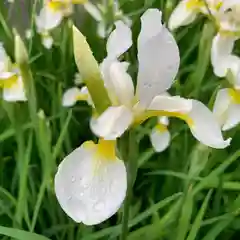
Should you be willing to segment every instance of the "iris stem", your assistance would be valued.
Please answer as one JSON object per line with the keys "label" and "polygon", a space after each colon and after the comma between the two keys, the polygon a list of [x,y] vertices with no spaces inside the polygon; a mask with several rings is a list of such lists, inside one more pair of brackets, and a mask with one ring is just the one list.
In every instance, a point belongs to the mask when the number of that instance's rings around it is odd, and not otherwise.
{"label": "iris stem", "polygon": [[135,133],[133,130],[129,132],[128,141],[128,155],[127,174],[127,191],[126,198],[124,204],[123,214],[122,225],[122,231],[121,240],[125,240],[127,239],[128,231],[128,226],[129,214],[130,206],[132,195],[132,189],[136,178],[138,166],[137,164],[138,154],[138,145],[135,137]]}

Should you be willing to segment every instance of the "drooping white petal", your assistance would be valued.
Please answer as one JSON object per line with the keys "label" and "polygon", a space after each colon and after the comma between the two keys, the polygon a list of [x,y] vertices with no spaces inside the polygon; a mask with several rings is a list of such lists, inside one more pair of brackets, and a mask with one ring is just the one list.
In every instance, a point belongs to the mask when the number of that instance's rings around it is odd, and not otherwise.
{"label": "drooping white petal", "polygon": [[125,198],[127,185],[126,172],[124,162],[115,157],[111,158],[98,153],[99,146],[89,142],[82,145],[67,156],[61,163],[55,176],[55,192],[58,200],[62,208],[66,213],[69,216],[76,222],[82,222],[87,225],[93,225],[101,223],[116,213]]}
{"label": "drooping white petal", "polygon": [[231,57],[231,52],[232,54],[235,38],[236,37],[221,35],[222,34],[217,34],[214,38],[212,43],[211,54],[211,60],[214,72],[216,76],[222,77],[226,76],[228,68],[229,68],[229,57]]}
{"label": "drooping white petal", "polygon": [[228,113],[228,109],[231,103],[231,98],[229,94],[229,89],[225,88],[218,91],[214,105],[213,109],[213,113],[216,117],[221,127],[225,123]]}
{"label": "drooping white petal", "polygon": [[192,133],[195,138],[202,143],[210,147],[220,149],[227,147],[230,143],[231,139],[224,140],[221,132],[221,128],[214,114],[202,103],[196,100],[192,100],[193,105],[191,111],[188,115],[191,120],[189,126]]}
{"label": "drooping white petal", "polygon": [[139,97],[141,104],[146,106],[155,96],[160,94],[167,90],[172,84],[177,73],[179,66],[180,59],[179,54],[179,50],[175,40],[172,35],[167,29],[161,22],[161,12],[156,9],[150,9],[145,12],[141,18],[141,31],[138,38],[138,55],[139,67],[137,81],[137,96]]}
{"label": "drooping white petal", "polygon": [[170,112],[184,113],[188,113],[192,108],[192,100],[188,99],[185,99],[178,96],[166,96],[158,95],[160,96],[156,96],[150,104],[148,108],[148,110],[156,110]]}
{"label": "drooping white petal", "polygon": [[234,127],[240,123],[240,104],[231,104],[229,107],[228,111],[228,115],[225,123],[223,126],[222,130],[225,131],[232,129]]}
{"label": "drooping white petal", "polygon": [[113,140],[119,137],[128,129],[131,124],[133,120],[133,115],[131,111],[126,107],[124,106],[119,106],[115,107],[110,107],[101,115],[97,119],[93,118],[92,119],[90,123],[91,128],[93,132],[94,133],[98,136],[103,138],[107,140]]}
{"label": "drooping white petal", "polygon": [[188,0],[181,0],[177,6],[173,11],[170,17],[168,24],[169,29],[173,30],[178,28],[181,26],[185,26],[191,23],[196,19],[197,15],[196,11],[194,9],[190,8],[187,7],[187,4]]}
{"label": "drooping white petal", "polygon": [[117,21],[115,24],[116,28],[115,29],[110,35],[107,42],[107,58],[114,59],[118,58],[118,57],[124,53],[131,47],[132,43],[132,35],[131,30],[126,24],[121,21]]}
{"label": "drooping white petal", "polygon": [[48,33],[47,35],[43,35],[42,38],[42,42],[43,46],[47,49],[51,49],[53,44],[53,39]]}
{"label": "drooping white petal", "polygon": [[94,4],[89,1],[85,3],[83,4],[85,5],[83,5],[86,11],[98,22],[100,22],[104,20],[102,16],[101,12]]}
{"label": "drooping white petal", "polygon": [[6,101],[10,102],[23,101],[27,101],[27,99],[25,93],[23,82],[21,77],[18,77],[16,83],[12,83],[11,87],[4,88],[3,91],[3,99]]}
{"label": "drooping white petal", "polygon": [[169,131],[166,129],[162,129],[157,126],[152,130],[152,132],[150,134],[150,140],[153,147],[156,152],[161,152],[163,151],[169,146],[171,138]]}
{"label": "drooping white petal", "polygon": [[62,101],[62,105],[65,107],[70,107],[74,105],[75,105],[78,100],[78,96],[81,95],[81,92],[79,88],[75,87],[74,87],[72,88],[71,88],[67,90],[66,91],[63,96]]}
{"label": "drooping white petal", "polygon": [[63,15],[61,11],[54,11],[48,7],[47,6],[43,8],[42,8],[39,14],[40,15],[36,17],[36,22],[37,30],[40,34],[42,32],[51,30],[56,27],[60,24],[63,18]]}
{"label": "drooping white petal", "polygon": [[106,59],[105,59],[101,65],[101,70],[103,75],[103,79],[106,87],[108,91],[108,94],[112,102],[113,103],[117,105],[122,105],[131,106],[133,100],[134,94],[134,88],[133,83],[131,77],[127,72],[127,69],[129,64],[125,62],[113,61]]}

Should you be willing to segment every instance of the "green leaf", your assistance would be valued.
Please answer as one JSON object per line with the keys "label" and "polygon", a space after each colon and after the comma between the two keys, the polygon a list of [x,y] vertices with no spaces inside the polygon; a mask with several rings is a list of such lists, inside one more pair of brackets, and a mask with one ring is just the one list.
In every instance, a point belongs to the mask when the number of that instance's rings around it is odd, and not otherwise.
{"label": "green leaf", "polygon": [[0,234],[17,239],[18,240],[50,240],[49,238],[39,235],[38,234],[25,231],[13,228],[11,228],[0,226]]}
{"label": "green leaf", "polygon": [[111,103],[104,85],[98,65],[97,61],[96,61],[88,44],[85,37],[74,25],[73,27],[73,44],[75,61],[79,71],[88,89],[96,109],[99,114],[103,112],[107,107],[111,105]]}
{"label": "green leaf", "polygon": [[193,224],[190,232],[186,240],[195,240],[196,237],[199,230],[201,226],[202,220],[204,216],[206,209],[208,205],[208,203],[212,193],[212,190],[210,190],[205,198],[205,199],[202,205],[200,211],[199,209],[198,215],[197,215]]}

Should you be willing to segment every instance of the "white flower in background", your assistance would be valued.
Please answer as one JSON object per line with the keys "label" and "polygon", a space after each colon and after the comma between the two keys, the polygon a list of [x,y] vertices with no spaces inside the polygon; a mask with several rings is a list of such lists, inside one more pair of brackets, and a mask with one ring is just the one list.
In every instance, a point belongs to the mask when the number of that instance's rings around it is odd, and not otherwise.
{"label": "white flower in background", "polygon": [[6,101],[13,102],[20,101],[24,101],[28,100],[26,99],[24,87],[22,78],[20,74],[19,70],[15,64],[12,64],[3,47],[1,43],[0,45],[0,88],[2,88],[3,99]]}
{"label": "white flower in background", "polygon": [[83,80],[81,75],[79,73],[75,73],[74,77],[74,81],[75,85],[79,85],[83,84]]}
{"label": "white flower in background", "polygon": [[86,142],[67,156],[60,164],[55,179],[55,190],[57,198],[62,208],[74,221],[88,225],[98,224],[107,219],[117,212],[125,198],[127,186],[127,177],[124,162],[116,157],[115,152],[115,141],[110,141],[100,140],[98,144],[94,144],[93,142]]}
{"label": "white flower in background", "polygon": [[42,37],[42,42],[44,46],[48,49],[52,47],[53,41],[52,37],[50,35],[50,31],[60,25],[64,17],[67,17],[72,14],[73,10],[73,5],[76,4],[81,4],[87,1],[85,0],[45,0],[45,3],[38,16],[36,16],[36,23],[37,31]]}
{"label": "white flower in background", "polygon": [[231,64],[232,60],[233,56],[231,56],[234,46],[235,41],[240,38],[240,2],[235,0],[225,0],[222,5],[221,11],[216,17],[216,21],[219,28],[218,33],[213,40],[211,54],[211,61],[213,66],[214,74],[220,77],[225,77]]}
{"label": "white flower in background", "polygon": [[[97,32],[98,36],[102,38],[106,38],[111,32],[112,31],[114,26],[113,23],[111,23],[107,22],[107,18],[106,15],[109,14],[109,7],[107,6],[102,5],[98,4],[96,5],[90,2],[88,2],[84,4],[85,9],[93,18],[97,23]],[[131,19],[125,15],[122,11],[119,6],[118,0],[114,0],[113,3],[113,9],[112,7],[113,15],[113,21],[117,20],[121,20],[122,21],[130,27],[132,23]]]}
{"label": "white flower in background", "polygon": [[75,87],[70,88],[64,92],[62,100],[62,105],[65,107],[71,107],[75,105],[77,101],[87,101],[87,102],[90,106],[94,107],[91,97],[86,86],[85,86],[81,88]]}
{"label": "white flower in background", "polygon": [[158,122],[157,124],[152,130],[150,134],[150,140],[155,151],[157,152],[161,152],[165,150],[170,144],[171,136],[168,130],[169,121],[167,117],[163,116],[158,118]]}
{"label": "white flower in background", "polygon": [[27,29],[25,32],[25,35],[26,39],[31,39],[33,37],[33,33],[31,29]]}
{"label": "white flower in background", "polygon": [[[185,26],[191,23],[195,20],[199,13],[202,13],[209,16],[210,12],[212,16],[218,15],[221,10],[224,0],[206,0],[205,4],[205,0],[181,0],[177,6],[173,11],[170,17],[168,24],[169,28],[172,30],[176,29],[181,26]],[[208,7],[206,7],[206,4],[207,4]]]}
{"label": "white flower in background", "polygon": [[231,80],[232,88],[226,88],[222,89],[217,93],[216,100],[214,105],[214,109],[213,111],[222,127],[222,130],[226,131],[231,129],[240,123],[240,59],[236,57],[235,56],[235,61],[232,61],[229,65],[229,73]]}
{"label": "white flower in background", "polygon": [[138,40],[138,54],[139,68],[136,92],[134,95],[134,87],[130,76],[127,72],[127,62],[118,62],[118,57],[128,50],[132,44],[130,28],[121,21],[116,23],[116,28],[109,37],[107,44],[107,56],[101,65],[104,83],[108,91],[109,96],[112,102],[112,106],[107,109],[104,113],[97,118],[94,117],[91,121],[91,128],[94,133],[100,137],[110,140],[118,138],[132,125],[139,124],[150,117],[159,116],[177,117],[185,121],[189,126],[194,137],[204,144],[214,148],[224,148],[229,145],[230,139],[224,141],[222,135],[220,127],[212,112],[203,104],[197,100],[185,99],[178,96],[167,96],[166,92],[171,86],[177,73],[180,59],[177,45],[172,35],[161,22],[161,12],[155,9],[148,9],[141,18],[142,25],[140,34]]}

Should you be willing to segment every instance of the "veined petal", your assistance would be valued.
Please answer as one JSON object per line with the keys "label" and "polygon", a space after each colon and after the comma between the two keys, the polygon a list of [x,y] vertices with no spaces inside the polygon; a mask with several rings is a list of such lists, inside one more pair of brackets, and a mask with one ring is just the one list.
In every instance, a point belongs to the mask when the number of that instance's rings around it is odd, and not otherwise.
{"label": "veined petal", "polygon": [[118,105],[125,105],[131,107],[134,96],[134,88],[131,76],[127,73],[127,69],[129,64],[125,62],[113,61],[106,59],[105,59],[101,65],[101,70],[103,75],[103,79],[106,87],[108,91],[108,94],[113,104]]}
{"label": "veined petal", "polygon": [[225,123],[223,126],[222,130],[225,131],[232,129],[234,127],[240,123],[240,104],[232,104],[229,106],[227,117]]}
{"label": "veined petal", "polygon": [[187,2],[188,4],[189,0],[184,0],[180,1],[176,8],[173,11],[170,17],[168,24],[169,29],[174,30],[180,27],[181,26],[185,26],[191,23],[195,20],[197,16],[197,12],[192,8],[187,7]]}
{"label": "veined petal", "polygon": [[107,42],[107,58],[112,59],[116,59],[130,48],[132,44],[132,36],[131,29],[126,24],[121,21],[117,21],[115,24],[116,28],[115,29],[110,35]]}
{"label": "veined petal", "polygon": [[115,214],[120,207],[126,195],[127,184],[126,169],[123,161],[119,159],[115,156],[115,147],[113,141],[102,141],[98,144],[94,144],[93,142],[86,142],[67,156],[61,163],[55,176],[55,192],[60,205],[67,215],[77,222],[82,222],[87,225],[93,225],[101,223]]}
{"label": "veined petal", "polygon": [[153,128],[152,132],[150,134],[150,140],[153,147],[156,152],[161,152],[163,151],[169,146],[171,138],[170,134],[167,128],[162,125],[157,125],[157,126]]}
{"label": "veined petal", "polygon": [[180,96],[172,96],[158,95],[160,96],[156,96],[151,103],[148,108],[148,110],[154,110],[170,112],[175,112],[185,114],[183,113],[188,113],[192,108],[192,100],[188,99],[181,98]]}
{"label": "veined petal", "polygon": [[36,21],[37,31],[40,33],[44,31],[48,31],[51,30],[56,27],[60,24],[63,18],[63,13],[62,15],[61,11],[54,11],[52,10],[48,7],[44,7],[40,12],[39,16],[36,17]]}
{"label": "veined petal", "polygon": [[216,118],[212,112],[202,103],[196,100],[192,100],[193,105],[191,111],[188,115],[191,120],[189,126],[192,133],[194,137],[202,143],[210,147],[220,149],[227,147],[230,143],[231,139],[224,140],[221,132],[221,128]]}
{"label": "veined petal", "polygon": [[27,101],[27,99],[25,93],[23,82],[21,77],[18,77],[16,82],[11,84],[12,85],[3,89],[3,99],[6,101],[10,102],[23,101]]}
{"label": "veined petal", "polygon": [[231,98],[229,94],[229,89],[225,88],[218,91],[214,105],[213,109],[213,113],[216,117],[221,127],[225,122],[228,114],[228,110],[231,103]]}
{"label": "veined petal", "polygon": [[214,72],[216,76],[222,77],[226,76],[228,68],[229,68],[229,57],[231,57],[231,52],[232,54],[235,38],[236,37],[221,35],[222,34],[217,34],[214,38],[212,43],[211,54],[211,60]]}
{"label": "veined petal", "polygon": [[162,14],[159,10],[155,9],[150,9],[145,12],[141,18],[142,27],[138,39],[138,55],[139,67],[137,81],[137,95],[139,98],[140,102],[143,106],[147,106],[150,102],[155,96],[160,94],[167,90],[172,84],[177,73],[179,66],[180,59],[179,54],[179,50],[175,40],[172,35],[167,29],[161,22],[161,18]]}
{"label": "veined petal", "polygon": [[118,106],[116,107],[110,107],[101,115],[96,119],[92,118],[90,125],[93,132],[94,133],[98,136],[103,138],[107,140],[113,140],[121,136],[129,127],[133,121],[133,115],[132,113],[127,107],[123,106]]}

